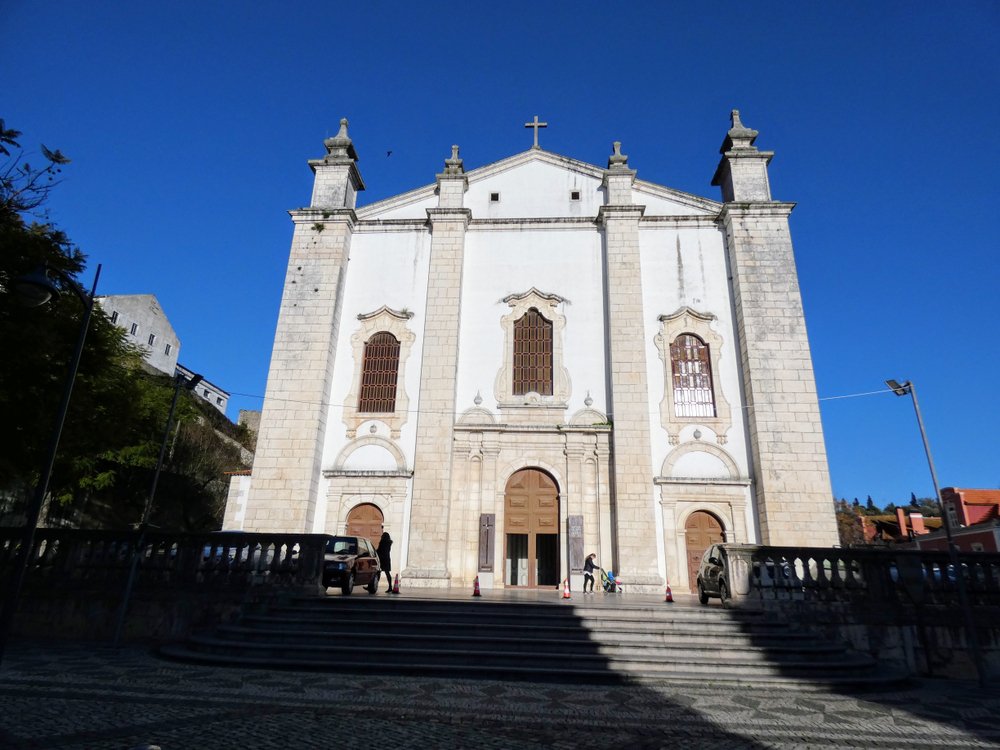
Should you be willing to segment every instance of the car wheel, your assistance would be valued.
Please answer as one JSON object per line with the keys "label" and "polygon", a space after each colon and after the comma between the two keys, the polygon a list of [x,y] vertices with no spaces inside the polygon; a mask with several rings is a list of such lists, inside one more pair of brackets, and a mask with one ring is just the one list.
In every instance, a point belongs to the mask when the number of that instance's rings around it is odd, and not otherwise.
{"label": "car wheel", "polygon": [[703,605],[707,605],[709,600],[709,596],[705,591],[702,582],[699,580],[697,583],[697,590],[698,598],[699,602]]}
{"label": "car wheel", "polygon": [[373,595],[377,592],[378,586],[379,577],[377,574],[373,574],[366,588],[367,592],[371,595]]}
{"label": "car wheel", "polygon": [[342,586],[342,591],[343,595],[351,595],[354,587],[355,578],[355,574],[353,570],[349,572],[347,577]]}
{"label": "car wheel", "polygon": [[719,591],[720,599],[723,605],[726,606],[730,598],[730,596],[727,585],[725,581],[719,581]]}

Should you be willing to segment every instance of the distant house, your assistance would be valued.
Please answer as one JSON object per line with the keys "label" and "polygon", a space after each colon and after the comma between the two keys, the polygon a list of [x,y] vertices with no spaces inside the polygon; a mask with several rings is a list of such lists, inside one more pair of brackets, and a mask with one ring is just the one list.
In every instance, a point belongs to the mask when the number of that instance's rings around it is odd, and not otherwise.
{"label": "distant house", "polygon": [[[941,489],[941,496],[944,507],[952,523],[952,536],[959,550],[966,552],[1000,552],[1000,490],[964,489],[950,487]],[[947,539],[945,533],[941,530],[915,539],[914,544],[918,549],[931,550],[947,550]]]}
{"label": "distant house", "polygon": [[[189,379],[195,374],[192,370],[178,363],[180,341],[156,297],[150,294],[106,295],[96,299],[112,323],[125,331],[127,339],[144,349],[144,361],[151,369],[173,377],[177,374],[182,374]],[[207,379],[203,379],[194,391],[201,398],[209,403],[224,415],[231,395]]]}
{"label": "distant house", "polygon": [[176,368],[180,347],[180,341],[155,296],[150,294],[137,294],[133,295],[110,295],[98,297],[97,301],[111,321],[126,332],[127,339],[145,349],[145,362],[155,370],[173,376]]}
{"label": "distant house", "polygon": [[[198,384],[193,391],[198,396],[210,404],[223,414],[225,414],[230,394],[208,380],[203,378]],[[195,372],[180,364],[176,364],[176,374],[180,374],[189,380],[195,375]]]}

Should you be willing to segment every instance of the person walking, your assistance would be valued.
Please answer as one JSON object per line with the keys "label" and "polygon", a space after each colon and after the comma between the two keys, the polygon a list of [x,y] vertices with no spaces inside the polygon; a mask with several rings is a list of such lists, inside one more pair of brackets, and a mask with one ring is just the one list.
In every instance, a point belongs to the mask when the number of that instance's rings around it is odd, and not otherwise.
{"label": "person walking", "polygon": [[376,550],[381,570],[385,573],[387,580],[387,589],[386,593],[392,593],[391,558],[390,551],[393,542],[388,532],[384,530]]}
{"label": "person walking", "polygon": [[[595,576],[594,574],[598,567],[597,563],[595,561],[596,553],[590,553],[586,559],[584,566],[584,583],[583,590],[585,594],[590,593],[594,593]],[[587,588],[588,582],[590,587],[589,592]]]}

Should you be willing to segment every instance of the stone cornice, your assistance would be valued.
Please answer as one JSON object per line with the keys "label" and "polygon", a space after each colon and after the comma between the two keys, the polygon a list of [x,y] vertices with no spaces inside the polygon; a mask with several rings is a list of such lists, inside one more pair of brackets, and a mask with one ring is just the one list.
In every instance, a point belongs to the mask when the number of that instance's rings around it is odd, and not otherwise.
{"label": "stone cornice", "polygon": [[408,479],[413,477],[413,470],[359,470],[337,469],[325,469],[321,472],[324,478],[343,477],[368,478],[401,478]]}
{"label": "stone cornice", "polygon": [[749,477],[727,478],[671,477],[658,476],[653,479],[654,485],[693,485],[710,486],[714,485],[719,486],[749,486],[753,483]]}
{"label": "stone cornice", "polygon": [[609,218],[632,219],[639,220],[643,217],[645,210],[645,206],[641,205],[604,205],[599,208],[598,215],[596,220],[598,224],[606,224]]}
{"label": "stone cornice", "polygon": [[436,222],[442,222],[449,221],[454,222],[461,221],[467,227],[472,217],[472,213],[470,209],[466,208],[426,208],[427,218],[427,222],[432,225]]}
{"label": "stone cornice", "polygon": [[726,221],[731,218],[749,215],[758,216],[767,216],[783,218],[787,218],[795,207],[797,203],[791,202],[767,201],[765,202],[732,202],[724,204],[718,218],[722,221]]}
{"label": "stone cornice", "polygon": [[555,424],[543,425],[524,424],[520,425],[503,423],[495,424],[487,424],[481,423],[471,424],[455,423],[454,428],[455,432],[471,433],[540,434],[561,434],[566,433],[605,434],[611,432],[612,426],[608,424],[584,425]]}
{"label": "stone cornice", "polygon": [[312,207],[308,207],[287,211],[294,223],[337,222],[346,222],[352,230],[358,222],[355,210],[350,208],[340,208],[336,209]]}

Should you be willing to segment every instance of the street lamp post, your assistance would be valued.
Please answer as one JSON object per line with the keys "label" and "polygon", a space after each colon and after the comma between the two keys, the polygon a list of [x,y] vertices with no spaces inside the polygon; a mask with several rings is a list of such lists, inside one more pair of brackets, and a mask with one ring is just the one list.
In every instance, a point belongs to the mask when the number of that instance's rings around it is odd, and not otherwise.
{"label": "street lamp post", "polygon": [[954,572],[970,650],[977,672],[980,687],[985,687],[987,678],[982,658],[970,602],[968,596],[964,572],[961,568],[958,556],[958,547],[954,541],[950,516],[942,500],[935,468],[914,385],[910,380],[902,383],[891,379],[884,382],[897,396],[911,395],[920,432],[928,462],[936,499],[940,509],[948,547],[951,568]]}
{"label": "street lamp post", "polygon": [[93,285],[89,294],[71,277],[58,269],[46,267],[34,273],[14,280],[14,290],[27,305],[40,306],[59,296],[59,290],[51,278],[54,274],[75,294],[84,306],[84,313],[80,323],[76,345],[70,364],[61,400],[51,435],[44,467],[27,510],[24,530],[0,614],[0,664],[3,659],[10,630],[18,605],[33,547],[38,520],[49,486],[63,427],[67,413],[95,302],[95,294],[101,271],[100,263],[96,269]]}
{"label": "street lamp post", "polygon": [[118,647],[120,643],[129,604],[139,563],[144,549],[149,517],[152,509],[165,455],[176,407],[181,389],[192,390],[203,380],[203,376],[197,373],[190,379],[178,371],[174,378],[174,390],[152,483],[138,526],[139,536],[132,551],[128,577],[119,609],[114,636],[114,645]]}

